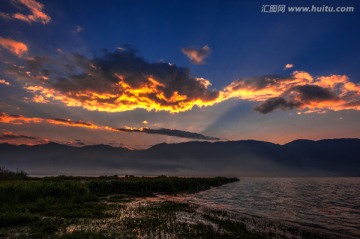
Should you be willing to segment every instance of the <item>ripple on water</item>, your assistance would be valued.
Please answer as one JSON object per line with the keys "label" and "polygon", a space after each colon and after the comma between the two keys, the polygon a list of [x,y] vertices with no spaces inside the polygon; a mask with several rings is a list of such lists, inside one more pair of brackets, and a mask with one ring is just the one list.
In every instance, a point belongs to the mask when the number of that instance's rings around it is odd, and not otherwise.
{"label": "ripple on water", "polygon": [[257,216],[261,216],[270,219],[289,221],[301,225],[311,225],[348,236],[360,237],[360,178],[241,178],[239,182],[225,185],[195,194],[188,200],[206,206],[215,206],[222,209],[226,209],[240,213]]}

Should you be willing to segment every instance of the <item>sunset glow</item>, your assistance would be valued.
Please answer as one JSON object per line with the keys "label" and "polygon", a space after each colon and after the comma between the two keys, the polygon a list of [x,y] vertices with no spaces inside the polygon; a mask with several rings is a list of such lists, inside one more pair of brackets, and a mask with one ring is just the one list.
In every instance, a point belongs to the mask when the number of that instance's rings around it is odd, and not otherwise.
{"label": "sunset glow", "polygon": [[[37,136],[56,142],[84,142],[101,143],[134,147],[146,147],[160,143],[177,143],[192,140],[230,140],[253,139],[283,143],[300,138],[314,139],[344,137],[360,137],[357,123],[360,111],[360,75],[357,66],[359,47],[355,41],[358,30],[354,14],[330,14],[328,18],[339,24],[335,25],[316,19],[326,16],[297,14],[265,14],[258,3],[241,4],[235,2],[224,5],[213,2],[205,6],[194,3],[192,7],[187,3],[178,4],[179,12],[175,14],[171,3],[140,6],[135,3],[121,5],[114,2],[108,5],[94,1],[84,7],[81,0],[73,4],[35,0],[15,0],[1,2],[0,18],[1,26],[0,41],[0,132],[11,132],[15,135]],[[94,15],[95,23],[86,17],[98,11],[105,16],[113,16],[110,21]],[[180,10],[188,13],[191,20],[184,20]],[[163,15],[156,14],[157,7],[164,8]],[[317,22],[306,27],[301,21]],[[162,26],[162,22],[169,22],[170,28]],[[343,30],[343,25],[351,25],[348,31]],[[219,9],[210,18],[211,9]],[[329,44],[319,44],[321,40]],[[106,7],[113,4],[114,9]],[[319,38],[311,37],[316,33]]]}

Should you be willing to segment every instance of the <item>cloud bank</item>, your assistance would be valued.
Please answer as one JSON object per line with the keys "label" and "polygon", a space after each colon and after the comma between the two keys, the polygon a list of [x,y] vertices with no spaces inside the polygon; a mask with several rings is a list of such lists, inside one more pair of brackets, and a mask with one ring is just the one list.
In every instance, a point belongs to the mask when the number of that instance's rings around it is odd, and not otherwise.
{"label": "cloud bank", "polygon": [[6,49],[17,56],[21,57],[22,56],[26,53],[28,52],[28,48],[26,44],[22,42],[16,41],[10,38],[6,38],[0,37],[0,46]]}
{"label": "cloud bank", "polygon": [[133,132],[151,134],[158,134],[162,135],[173,136],[183,138],[195,139],[202,140],[220,140],[220,138],[213,137],[207,136],[201,134],[185,131],[173,129],[168,129],[164,128],[158,129],[152,129],[147,127],[137,128],[125,127],[127,128],[117,128],[117,130],[124,132]]}
{"label": "cloud bank", "polygon": [[20,134],[16,134],[12,132],[8,131],[4,132],[5,133],[0,134],[0,143],[9,143],[18,145],[22,144],[33,145],[49,143],[50,142],[48,139],[44,139],[37,137]]}
{"label": "cloud bank", "polygon": [[221,140],[218,138],[207,136],[197,133],[180,130],[163,128],[159,129],[143,128],[133,128],[129,127],[117,128],[109,126],[104,126],[95,124],[90,122],[80,121],[74,121],[70,119],[50,119],[34,117],[27,117],[20,115],[10,115],[3,112],[0,115],[0,123],[13,124],[18,125],[34,123],[45,123],[55,125],[59,125],[69,127],[73,127],[84,128],[94,130],[99,130],[115,132],[133,132],[149,134],[156,134],[182,138],[202,140]]}
{"label": "cloud bank", "polygon": [[1,112],[0,115],[0,123],[15,124],[19,125],[33,123],[40,123],[45,119],[33,117],[27,117],[20,115],[10,115],[3,112]]}
{"label": "cloud bank", "polygon": [[105,51],[103,55],[89,58],[79,54],[65,55],[58,59],[50,59],[42,57],[27,58],[25,66],[12,66],[8,68],[8,73],[14,75],[19,79],[25,80],[24,88],[29,92],[33,93],[33,101],[39,103],[55,103],[60,102],[71,107],[81,107],[90,111],[120,112],[138,109],[144,109],[148,111],[166,111],[172,113],[177,113],[190,110],[194,107],[207,107],[231,99],[237,99],[245,101],[254,102],[254,109],[261,113],[268,113],[277,109],[288,110],[294,109],[301,113],[347,110],[360,110],[360,85],[350,81],[349,77],[345,75],[332,75],[315,77],[304,71],[295,71],[289,76],[278,76],[272,75],[237,79],[221,90],[211,89],[211,82],[206,79],[192,76],[189,69],[166,63],[150,63],[140,56],[131,48],[122,48],[114,52]]}
{"label": "cloud bank", "polygon": [[[28,92],[33,92],[35,96],[42,96],[44,103],[60,101],[69,106],[77,106],[92,111],[119,112],[138,109],[161,111],[167,111],[173,113],[189,110],[196,106],[200,107],[213,105],[219,98],[219,91],[209,89],[210,84],[208,80],[191,76],[189,69],[165,63],[150,63],[138,56],[132,48],[124,50],[118,50],[112,53],[106,52],[101,56],[90,59],[78,54],[67,56],[60,60],[45,61],[41,58],[33,58],[26,61],[27,69],[13,68],[11,73],[20,78],[30,80],[25,87]],[[36,79],[52,79],[50,80],[40,80]],[[37,102],[42,100],[38,97]],[[26,73],[31,71],[31,75]]]}
{"label": "cloud bank", "polygon": [[44,5],[40,3],[35,0],[12,0],[11,3],[16,6],[16,7],[22,9],[20,8],[26,7],[30,14],[24,14],[19,12],[11,14],[2,12],[0,13],[0,17],[1,17],[8,20],[13,19],[14,19],[26,22],[30,24],[34,22],[45,24],[49,23],[51,19],[51,17],[49,16],[43,11]]}

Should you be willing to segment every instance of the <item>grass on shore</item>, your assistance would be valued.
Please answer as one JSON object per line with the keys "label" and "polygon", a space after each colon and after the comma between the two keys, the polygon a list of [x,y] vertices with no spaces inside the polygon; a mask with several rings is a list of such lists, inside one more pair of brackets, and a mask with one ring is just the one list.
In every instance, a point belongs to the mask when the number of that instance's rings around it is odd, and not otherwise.
{"label": "grass on shore", "polygon": [[[192,193],[208,189],[213,186],[217,186],[236,181],[236,178],[225,178],[221,177],[213,178],[186,178],[159,176],[160,177],[136,177],[132,176],[120,177],[115,176],[94,178],[61,176],[57,177],[37,178],[28,177],[24,171],[12,172],[2,168],[0,170],[0,238],[11,235],[15,238],[39,238],[54,237],[54,235],[62,235],[61,237],[68,238],[64,229],[67,225],[87,219],[91,220],[110,217],[108,213],[112,206],[108,203],[125,203],[131,201],[137,197],[151,196],[158,193],[170,194],[185,193]],[[102,235],[93,235],[93,237],[85,236],[87,238],[103,238]],[[16,233],[10,233],[14,229]],[[78,238],[84,238],[83,234]],[[76,232],[73,236],[76,238]],[[23,232],[17,233],[22,230]]]}
{"label": "grass on shore", "polygon": [[314,233],[281,226],[275,227],[271,224],[256,224],[257,222],[251,221],[252,228],[266,228],[262,231],[250,230],[246,221],[237,220],[227,212],[201,208],[200,206],[179,201],[167,201],[157,197],[147,198],[157,194],[164,194],[193,193],[208,189],[212,187],[238,181],[236,178],[185,178],[161,176],[157,177],[136,177],[132,176],[120,177],[115,176],[91,177],[74,177],[64,176],[40,178],[30,178],[23,171],[13,172],[0,168],[0,238],[17,238],[21,239],[30,238],[79,239],[141,238],[158,239],[166,238],[171,239],[181,238],[220,239],[240,238],[253,239],[278,238],[296,238],[323,239],[328,237]]}

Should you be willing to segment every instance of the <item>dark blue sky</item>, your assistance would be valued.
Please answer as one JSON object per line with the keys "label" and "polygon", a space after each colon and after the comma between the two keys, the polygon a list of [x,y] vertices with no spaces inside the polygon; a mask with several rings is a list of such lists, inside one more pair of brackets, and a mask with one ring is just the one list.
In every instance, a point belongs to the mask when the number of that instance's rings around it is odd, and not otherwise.
{"label": "dark blue sky", "polygon": [[[138,51],[137,55],[149,63],[162,62],[188,68],[191,76],[204,78],[212,83],[211,89],[221,91],[239,78],[269,75],[280,77],[289,77],[293,71],[307,72],[313,77],[336,75],[346,75],[349,81],[358,84],[360,77],[360,44],[360,5],[359,1],[229,1],[121,1],[117,0],[99,1],[80,0],[72,1],[53,1],[39,0],[43,5],[43,11],[52,18],[46,25],[38,22],[27,23],[21,20],[0,18],[0,37],[12,39],[26,44],[28,48],[27,57],[41,56],[56,57],[60,51],[70,54],[78,53],[90,59],[95,56],[102,58],[104,48],[111,52],[118,48],[128,44]],[[347,115],[347,126],[332,123],[332,118],[325,118],[317,113],[310,113],[313,106],[303,93],[300,111],[307,111],[307,116],[297,115],[296,107],[289,104],[294,102],[280,103],[279,107],[290,111],[278,111],[264,115],[253,111],[254,102],[262,102],[266,99],[240,97],[240,101],[230,100],[211,107],[200,109],[195,108],[189,112],[172,115],[167,112],[146,111],[142,109],[113,113],[92,111],[55,104],[59,109],[55,112],[50,110],[49,106],[32,102],[25,106],[23,102],[10,102],[10,96],[3,93],[3,101],[9,101],[9,105],[22,105],[21,109],[17,110],[2,107],[3,112],[16,114],[47,115],[53,117],[70,118],[117,126],[113,119],[122,119],[124,123],[137,127],[144,119],[153,123],[152,127],[177,128],[189,131],[204,132],[216,136],[233,139],[253,138],[279,142],[283,142],[297,137],[314,138],[345,136],[354,137],[360,136],[350,132],[359,116],[358,110],[339,110],[340,106],[324,109],[335,119],[344,118],[343,114]],[[354,7],[355,11],[351,13],[262,13],[261,9],[264,4],[294,6],[336,6]],[[205,57],[202,64],[193,64],[181,50],[185,48],[200,49],[207,45],[212,51]],[[272,129],[264,136],[259,129],[265,125],[270,128],[283,126],[284,130],[297,128],[294,124],[309,125],[309,129],[293,132],[291,136]],[[2,0],[0,12],[11,14],[16,12],[29,13],[30,9]],[[15,85],[16,80],[7,74],[5,65],[0,77]],[[12,57],[7,55],[6,48],[0,52],[3,63]],[[321,125],[329,125],[319,133],[314,135],[313,129]],[[351,99],[346,98],[346,104],[358,101],[358,96],[351,95]],[[15,89],[3,89],[0,92],[16,92]],[[293,64],[292,68],[284,70],[285,64]],[[22,59],[13,60],[21,66]],[[2,130],[10,130],[6,124]],[[322,132],[327,130],[332,130],[330,134]],[[164,141],[164,139],[157,139],[153,142]],[[183,120],[193,122],[185,124]],[[26,94],[20,92],[21,97]]]}
{"label": "dark blue sky", "polygon": [[[280,74],[284,64],[292,62],[298,70],[305,70],[317,75],[326,74],[349,74],[353,80],[359,79],[360,75],[358,67],[360,47],[358,41],[360,35],[358,1],[299,1],[295,2],[283,1],[218,1],[109,1],[105,4],[101,1],[43,1],[46,11],[52,18],[51,25],[34,25],[30,28],[21,22],[2,22],[3,32],[9,36],[18,35],[47,51],[59,48],[71,51],[84,51],[89,55],[100,54],[102,49],[111,49],[124,44],[130,44],[139,51],[142,56],[152,62],[162,60],[182,66],[190,67],[194,75],[199,75],[211,80],[216,87],[221,87],[241,76],[256,76],[264,74]],[[351,13],[261,13],[261,7],[265,4],[284,4],[288,6],[323,6],[355,6],[355,12]],[[206,43],[213,51],[206,65],[192,66],[181,52],[181,48],[187,46],[202,47]],[[85,29],[79,34],[71,33],[78,25]]]}
{"label": "dark blue sky", "polygon": [[[291,62],[300,70],[306,70],[314,74],[350,74],[354,80],[360,77],[358,66],[360,59],[360,46],[358,42],[360,35],[360,20],[358,12],[348,13],[261,13],[262,4],[269,4],[268,1],[213,1],[107,1],[105,5],[100,1],[47,1],[46,5],[55,26],[50,30],[54,36],[59,34],[59,38],[53,44],[61,48],[67,48],[61,40],[68,40],[70,47],[78,47],[73,41],[69,33],[76,25],[80,25],[84,30],[81,34],[78,44],[86,46],[90,54],[98,52],[103,48],[112,49],[123,44],[130,44],[140,51],[141,55],[150,61],[157,61],[161,59],[178,65],[190,67],[195,75],[200,75],[211,80],[218,88],[241,76],[253,76],[282,73],[283,65]],[[201,47],[206,44],[210,45],[213,52],[206,65],[198,66],[192,66],[181,52],[181,48],[188,46]],[[288,1],[274,1],[270,4],[285,4],[289,6],[321,6],[325,4],[331,6],[360,6],[359,1],[299,1],[295,4]]]}

